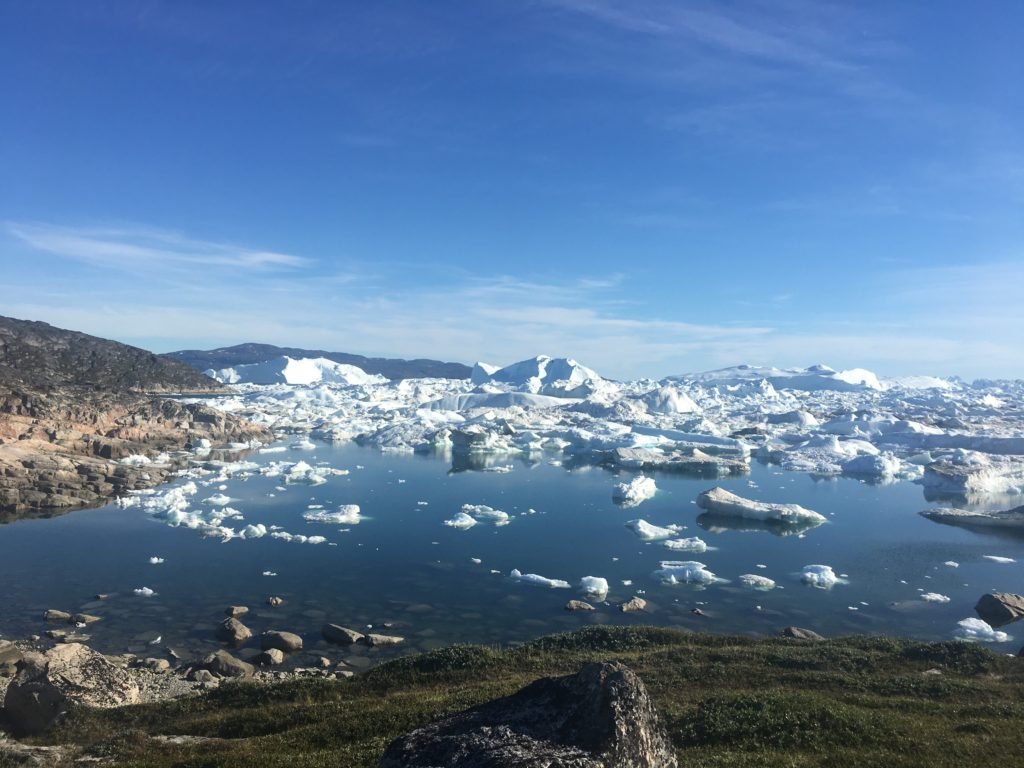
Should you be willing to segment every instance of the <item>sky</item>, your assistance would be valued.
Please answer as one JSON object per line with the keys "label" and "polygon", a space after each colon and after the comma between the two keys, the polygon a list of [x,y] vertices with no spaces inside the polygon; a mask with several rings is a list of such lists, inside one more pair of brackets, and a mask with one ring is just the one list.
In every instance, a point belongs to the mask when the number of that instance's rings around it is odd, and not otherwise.
{"label": "sky", "polygon": [[948,0],[843,3],[814,0],[474,0],[331,2],[54,0],[4,3],[0,18],[0,314],[72,328],[160,352],[258,342],[364,354],[504,364],[539,354],[572,357],[612,378],[653,378],[738,364],[869,368],[880,374],[1024,378],[1024,50],[1024,4],[1011,0],[971,4]]}

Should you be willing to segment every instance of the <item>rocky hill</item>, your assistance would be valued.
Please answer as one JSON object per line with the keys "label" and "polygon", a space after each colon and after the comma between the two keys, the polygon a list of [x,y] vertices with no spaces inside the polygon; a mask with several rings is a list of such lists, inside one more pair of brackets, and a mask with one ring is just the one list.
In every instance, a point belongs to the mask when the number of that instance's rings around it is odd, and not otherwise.
{"label": "rocky hill", "polygon": [[165,451],[182,451],[205,439],[216,446],[272,438],[265,429],[199,404],[186,404],[153,395],[181,392],[204,392],[219,389],[219,383],[182,364],[141,349],[40,323],[0,317],[0,522],[30,513],[48,513],[96,503],[131,490],[153,486],[167,478],[177,465],[174,460],[148,465],[119,463],[128,456],[152,456]]}
{"label": "rocky hill", "polygon": [[77,386],[109,391],[125,391],[130,390],[152,392],[205,391],[219,388],[219,384],[185,364],[138,348],[73,331],[56,328],[45,323],[21,320],[0,316],[0,385],[14,389],[27,388],[45,391],[68,386]]}
{"label": "rocky hill", "polygon": [[163,357],[187,364],[198,371],[215,370],[249,364],[261,363],[285,356],[295,359],[310,358],[325,358],[332,361],[356,366],[370,374],[378,374],[390,379],[423,378],[438,378],[461,379],[470,377],[471,368],[463,364],[426,359],[405,360],[401,359],[371,358],[347,353],[286,347],[254,343],[246,343],[230,347],[206,351],[198,350],[185,350],[168,353]]}

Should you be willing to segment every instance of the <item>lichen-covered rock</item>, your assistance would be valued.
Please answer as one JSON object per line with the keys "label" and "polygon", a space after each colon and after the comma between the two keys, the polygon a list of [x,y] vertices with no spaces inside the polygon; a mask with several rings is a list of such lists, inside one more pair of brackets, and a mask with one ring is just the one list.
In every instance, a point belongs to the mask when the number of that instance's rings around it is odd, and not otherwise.
{"label": "lichen-covered rock", "polygon": [[421,728],[391,743],[380,762],[381,768],[513,768],[675,768],[677,761],[671,745],[658,722],[657,714],[643,684],[635,674],[619,663],[590,663],[576,675],[538,680],[515,694],[473,708]]}
{"label": "lichen-covered rock", "polygon": [[70,702],[95,707],[110,707],[138,703],[140,699],[140,690],[134,679],[127,671],[112,664],[107,658],[83,645],[75,643],[57,646],[42,654],[26,654],[18,665],[18,673],[8,687],[4,702],[5,714],[19,732],[38,733],[50,728],[66,710]]}
{"label": "lichen-covered rock", "polygon": [[983,595],[975,606],[975,610],[981,619],[993,627],[1003,626],[1024,617],[1024,596],[1012,593],[995,592]]}

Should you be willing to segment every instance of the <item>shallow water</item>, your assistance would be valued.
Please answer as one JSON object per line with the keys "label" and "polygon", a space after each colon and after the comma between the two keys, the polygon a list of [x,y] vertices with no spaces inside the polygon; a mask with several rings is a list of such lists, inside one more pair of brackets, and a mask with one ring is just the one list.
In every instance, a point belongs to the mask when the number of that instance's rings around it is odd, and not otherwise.
{"label": "shallow water", "polygon": [[[925,639],[949,639],[959,620],[971,616],[978,596],[992,590],[1024,592],[1024,540],[939,525],[916,514],[927,506],[920,486],[905,482],[879,487],[848,479],[819,480],[755,463],[750,474],[719,481],[656,473],[658,495],[630,510],[611,502],[613,485],[629,479],[592,466],[570,470],[547,463],[514,462],[512,472],[449,471],[452,463],[441,457],[383,454],[351,444],[316,444],[316,450],[251,456],[252,461],[302,460],[352,470],[320,486],[293,485],[278,491],[279,480],[256,475],[228,481],[224,491],[249,522],[283,526],[288,532],[324,535],[335,546],[290,543],[269,538],[222,543],[155,520],[140,509],[111,505],[51,519],[20,521],[0,527],[0,582],[6,586],[0,616],[0,634],[18,638],[47,629],[40,616],[45,609],[84,610],[104,618],[86,631],[100,650],[144,652],[155,638],[186,656],[214,649],[213,630],[227,605],[242,604],[252,610],[243,620],[254,632],[279,628],[302,634],[310,648],[328,650],[318,637],[324,621],[408,637],[402,653],[456,643],[505,644],[593,623],[650,623],[723,633],[772,634],[792,623],[827,634],[882,633]],[[730,529],[699,515],[694,497],[716,483],[744,497],[765,501],[798,503],[825,515],[830,521],[797,537],[747,523]],[[637,538],[624,524],[637,517],[656,525],[686,525],[679,537],[701,536],[715,550],[700,554],[677,553]],[[663,585],[651,575],[661,560],[699,560],[725,581],[704,588]],[[605,577],[612,587],[607,602],[591,613],[567,613],[563,607],[584,575]],[[514,516],[507,527],[483,523],[464,531],[442,525],[466,504],[487,504]],[[316,503],[331,511],[341,504],[359,504],[366,519],[354,527],[306,523],[301,514]],[[798,577],[803,565],[826,563],[849,581],[826,591],[803,586]],[[510,581],[513,568],[571,582],[572,589],[548,589]],[[780,585],[767,593],[741,587],[739,574],[767,575]],[[648,603],[648,612],[623,615],[615,605],[640,591]],[[358,665],[397,651],[352,648],[343,654]],[[926,603],[921,591],[950,596],[949,604]],[[986,561],[984,555],[1009,556],[1019,562],[1008,565]],[[264,602],[269,595],[283,596],[285,604],[273,609]],[[219,492],[216,486],[201,487],[195,502]],[[138,597],[132,590],[145,586],[157,591],[154,597]],[[1022,637],[995,649],[1016,650]],[[150,556],[164,557],[164,564],[150,565]]]}

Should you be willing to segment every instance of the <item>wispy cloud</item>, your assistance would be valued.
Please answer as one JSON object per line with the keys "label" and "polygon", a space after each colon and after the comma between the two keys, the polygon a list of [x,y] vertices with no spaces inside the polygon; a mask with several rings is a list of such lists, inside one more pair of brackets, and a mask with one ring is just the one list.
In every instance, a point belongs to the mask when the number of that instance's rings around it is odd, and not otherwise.
{"label": "wispy cloud", "polygon": [[8,233],[35,250],[99,266],[137,271],[143,269],[183,266],[269,271],[274,270],[294,270],[312,265],[309,259],[285,253],[254,249],[234,244],[192,239],[173,232],[141,228],[78,228],[57,226],[45,223],[5,222],[4,227]]}

